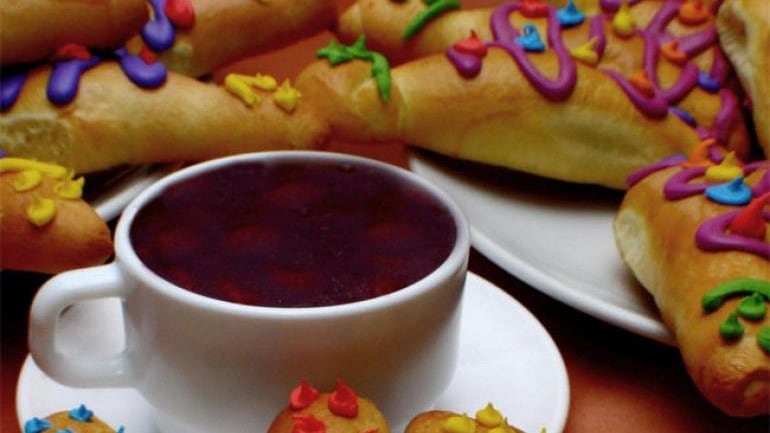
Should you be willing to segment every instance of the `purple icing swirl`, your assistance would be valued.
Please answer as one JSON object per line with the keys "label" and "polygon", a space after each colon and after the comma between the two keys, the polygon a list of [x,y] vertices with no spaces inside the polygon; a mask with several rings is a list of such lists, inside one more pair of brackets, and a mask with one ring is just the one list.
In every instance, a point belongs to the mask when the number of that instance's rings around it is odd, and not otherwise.
{"label": "purple icing swirl", "polygon": [[53,68],[47,84],[47,95],[49,100],[55,104],[66,104],[70,102],[74,99],[78,92],[81,77],[84,72],[100,63],[101,58],[93,56],[87,60],[74,59],[57,63]]}
{"label": "purple icing swirl", "polygon": [[19,69],[11,71],[3,71],[0,77],[0,111],[4,111],[13,106],[19,95],[26,81],[28,72],[26,69]]}
{"label": "purple icing swirl", "polygon": [[172,47],[175,41],[176,33],[174,25],[166,15],[164,11],[166,0],[149,0],[153,10],[153,16],[145,25],[141,32],[142,39],[154,52],[162,52]]}
{"label": "purple icing swirl", "polygon": [[[758,255],[763,258],[770,260],[770,245],[762,240],[752,238],[729,233],[728,230],[730,224],[735,217],[743,211],[735,210],[717,216],[703,223],[697,230],[695,236],[696,245],[701,249],[708,252],[733,251],[742,251]],[[770,213],[763,212],[762,217],[766,222],[770,222]]]}

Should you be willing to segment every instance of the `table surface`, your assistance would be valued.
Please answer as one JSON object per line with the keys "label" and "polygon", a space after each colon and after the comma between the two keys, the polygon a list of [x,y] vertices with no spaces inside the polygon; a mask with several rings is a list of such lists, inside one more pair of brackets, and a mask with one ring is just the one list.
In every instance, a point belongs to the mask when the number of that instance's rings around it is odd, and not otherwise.
{"label": "table surface", "polygon": [[[564,433],[624,432],[629,433],[677,433],[681,432],[722,433],[768,433],[770,421],[767,417],[748,419],[731,418],[722,414],[701,397],[687,375],[677,349],[651,341],[609,325],[559,302],[535,290],[500,268],[474,250],[471,254],[469,269],[493,283],[514,297],[537,317],[554,339],[564,359],[569,376],[571,398],[570,411]],[[15,404],[16,384],[21,366],[27,354],[27,314],[36,290],[49,276],[5,271],[0,273],[0,332],[2,336],[0,388],[0,431],[8,433],[19,432]],[[231,67],[244,71],[253,70],[272,74],[278,77],[292,77],[317,47],[323,46],[331,36],[327,34],[322,34],[284,50],[248,60]],[[373,145],[333,143],[332,150],[360,154],[404,166],[405,162],[404,146],[396,143]],[[464,7],[500,3],[491,0],[465,0]],[[350,0],[340,0],[343,5]]]}

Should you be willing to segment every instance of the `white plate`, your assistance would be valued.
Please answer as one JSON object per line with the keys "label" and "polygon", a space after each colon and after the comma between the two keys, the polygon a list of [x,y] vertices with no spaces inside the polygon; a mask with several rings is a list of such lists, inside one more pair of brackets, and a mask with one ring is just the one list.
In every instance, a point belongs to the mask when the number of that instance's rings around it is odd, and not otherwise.
{"label": "white plate", "polygon": [[579,310],[621,328],[660,342],[673,345],[673,337],[662,322],[651,296],[639,285],[620,259],[614,240],[612,223],[623,193],[585,185],[574,185],[542,179],[511,171],[456,161],[415,150],[409,157],[410,168],[448,193],[462,208],[471,226],[472,244],[481,253],[503,269],[540,291]]}
{"label": "white plate", "polygon": [[95,180],[102,184],[96,186],[97,190],[87,199],[99,216],[107,222],[119,216],[128,203],[143,190],[155,181],[177,169],[179,165],[154,164],[156,165],[145,165],[132,167],[111,173],[103,179]]}
{"label": "white plate", "polygon": [[[569,408],[569,383],[563,359],[550,336],[534,316],[513,298],[482,278],[469,273],[463,302],[459,365],[454,380],[434,407],[471,414],[490,402],[508,417],[510,423],[530,432],[539,432],[544,426],[549,433],[560,433],[564,428]],[[150,407],[136,391],[121,388],[81,389],[62,386],[45,375],[28,356],[20,373],[17,392],[17,414],[21,423],[33,417],[44,417],[54,412],[66,410],[85,404],[98,416],[114,427],[125,426],[127,432],[155,433]],[[64,335],[77,334],[83,336],[77,341],[63,341],[62,347],[67,347],[75,353],[84,353],[98,347],[119,350],[124,341],[105,341],[104,335],[116,335],[114,330],[121,327],[120,306],[118,300],[110,299],[80,304],[65,313],[61,326],[76,326],[75,332],[64,331]],[[77,324],[69,318],[77,317]]]}

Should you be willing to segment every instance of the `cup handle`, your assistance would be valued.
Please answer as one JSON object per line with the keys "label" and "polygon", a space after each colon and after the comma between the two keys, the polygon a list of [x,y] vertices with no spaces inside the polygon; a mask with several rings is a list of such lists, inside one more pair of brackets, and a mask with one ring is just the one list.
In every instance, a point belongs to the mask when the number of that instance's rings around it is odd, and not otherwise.
{"label": "cup handle", "polygon": [[28,343],[32,357],[40,368],[53,379],[67,386],[96,387],[129,386],[135,381],[127,350],[113,356],[86,358],[68,356],[58,348],[56,338],[58,323],[62,313],[66,308],[83,301],[114,297],[124,300],[130,289],[130,281],[116,263],[64,272],[53,277],[40,288],[33,301],[30,312]]}

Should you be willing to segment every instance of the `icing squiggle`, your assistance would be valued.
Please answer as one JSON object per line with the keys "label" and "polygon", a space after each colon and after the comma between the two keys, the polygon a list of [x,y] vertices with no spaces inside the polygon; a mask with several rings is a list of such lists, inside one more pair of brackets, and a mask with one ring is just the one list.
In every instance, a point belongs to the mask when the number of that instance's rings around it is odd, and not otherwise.
{"label": "icing squiggle", "polygon": [[[684,25],[695,26],[694,21],[682,21],[682,2],[678,0],[666,0],[643,29],[637,28],[630,14],[621,24],[617,20],[628,14],[628,8],[642,1],[601,0],[600,5],[603,12],[588,19],[589,33],[585,43],[571,50],[567,49],[561,37],[561,29],[578,25],[587,20],[578,18],[580,13],[572,2],[562,9],[535,0],[511,2],[500,6],[493,11],[490,20],[493,40],[485,43],[489,47],[499,48],[509,53],[529,82],[547,99],[557,102],[568,98],[577,84],[576,60],[597,67],[613,80],[640,112],[653,119],[663,119],[671,113],[693,128],[701,139],[714,138],[723,143],[729,135],[729,130],[740,112],[734,93],[722,87],[730,69],[721,51],[716,47],[717,35],[715,27],[711,26],[691,34],[678,37],[665,33],[669,23],[678,18]],[[559,67],[558,76],[554,79],[549,78],[535,67],[529,56],[538,51],[516,42],[521,33],[510,22],[509,15],[519,13],[528,18],[545,17],[547,28],[547,47],[557,55]],[[601,60],[607,44],[606,23],[623,38],[640,37],[644,45],[642,70],[645,78],[641,81],[625,76],[621,72],[601,66]],[[697,124],[691,115],[676,105],[698,87],[712,93],[721,92],[722,104],[713,125],[709,129]],[[481,71],[483,57],[459,50],[456,44],[446,50],[446,55],[462,77],[473,78]],[[657,73],[659,59],[673,54],[677,57],[673,61],[683,70],[677,80],[666,88],[662,88]],[[710,70],[702,71],[690,59],[710,49],[714,52]],[[577,21],[559,19],[567,10]]]}

